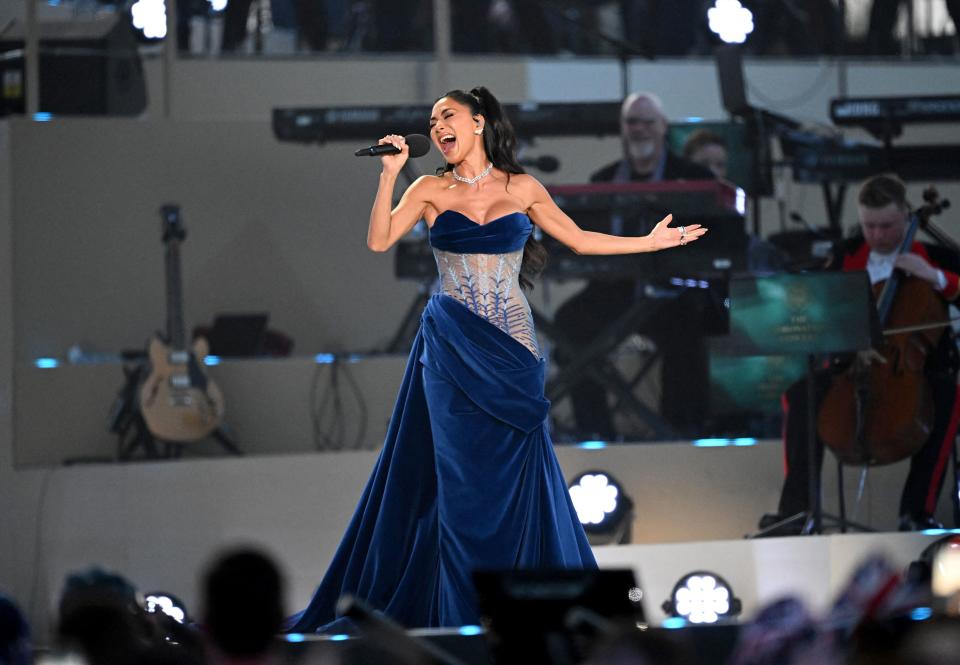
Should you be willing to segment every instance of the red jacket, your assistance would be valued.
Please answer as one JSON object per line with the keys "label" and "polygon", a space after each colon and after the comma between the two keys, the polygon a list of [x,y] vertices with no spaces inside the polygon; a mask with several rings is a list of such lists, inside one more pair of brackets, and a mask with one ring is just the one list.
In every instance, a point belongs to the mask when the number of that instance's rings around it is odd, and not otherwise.
{"label": "red jacket", "polygon": [[[943,272],[946,278],[947,285],[940,293],[948,302],[956,301],[960,295],[960,276],[953,270],[943,265],[931,256],[931,251],[922,243],[915,241],[911,247],[911,252],[924,258],[929,264]],[[842,270],[847,271],[866,270],[870,252],[870,247],[862,240],[859,245],[851,247],[842,255]]]}

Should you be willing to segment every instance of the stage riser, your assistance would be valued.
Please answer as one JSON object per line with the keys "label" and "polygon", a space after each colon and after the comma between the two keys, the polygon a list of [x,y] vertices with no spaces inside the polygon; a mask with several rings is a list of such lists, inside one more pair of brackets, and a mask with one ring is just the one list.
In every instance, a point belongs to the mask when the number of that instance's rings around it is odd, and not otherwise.
{"label": "stage riser", "polygon": [[[286,661],[292,665],[326,665],[333,663],[340,665],[404,665],[404,660],[391,655],[361,635],[347,640],[331,640],[327,638],[309,636],[302,642],[279,641],[280,649]],[[689,665],[716,665],[725,661],[734,648],[739,630],[739,624],[733,623],[728,625],[702,626],[690,626],[675,630],[651,628],[652,633],[662,633],[675,642],[692,658]],[[469,636],[461,635],[455,630],[438,629],[430,631],[416,630],[410,631],[410,635],[457,658],[465,665],[494,665],[494,656],[483,635]],[[533,665],[536,661],[518,656],[511,663],[529,663]],[[530,634],[531,641],[537,639],[536,635]]]}
{"label": "stage riser", "polygon": [[[11,563],[4,575],[14,594],[36,589],[34,624],[43,635],[66,574],[95,564],[124,574],[142,588],[165,589],[181,597],[190,608],[197,605],[196,575],[220,549],[240,543],[254,543],[272,553],[282,565],[288,581],[288,605],[291,611],[307,604],[338,544],[376,456],[369,452],[286,456],[68,468],[55,471],[20,472],[17,481],[38,488],[10,507]],[[679,538],[690,542],[596,549],[602,565],[635,566],[647,589],[652,617],[674,582],[684,573],[729,561],[719,573],[730,577],[738,593],[743,593],[746,612],[785,588],[835,589],[844,567],[820,565],[827,557],[820,543],[833,543],[832,539],[792,538],[766,542],[784,542],[782,550],[738,540],[764,499],[749,493],[758,484],[756,471],[733,472],[748,457],[768,455],[772,467],[777,448],[699,450],[687,445],[662,445],[599,451],[559,450],[561,462],[568,477],[580,468],[610,466],[623,481],[636,476],[636,482],[664,483],[658,502],[646,507],[639,492],[638,515],[654,516],[666,523],[683,525],[686,530],[663,531],[662,539]],[[670,500],[671,493],[695,478],[713,478],[719,459],[731,458],[727,473],[743,487],[743,503],[734,503],[716,518],[726,527],[713,526],[712,534],[727,533],[730,542],[706,543],[697,535],[702,523],[692,519],[701,508],[692,503]],[[915,534],[877,535],[870,548],[905,539],[902,562],[922,550]],[[723,501],[724,485],[701,487],[707,506]],[[656,531],[637,528],[635,533],[653,539],[662,536]],[[683,459],[690,463],[681,474],[668,476],[668,468],[683,468]],[[863,548],[847,556],[847,561],[863,555]],[[775,469],[771,469],[771,487],[775,486]],[[678,459],[666,465],[672,454]]]}

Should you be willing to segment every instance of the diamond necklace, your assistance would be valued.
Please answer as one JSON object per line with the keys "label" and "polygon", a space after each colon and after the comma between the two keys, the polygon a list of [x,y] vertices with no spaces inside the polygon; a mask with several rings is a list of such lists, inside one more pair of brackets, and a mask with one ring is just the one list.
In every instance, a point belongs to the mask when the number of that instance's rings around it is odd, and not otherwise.
{"label": "diamond necklace", "polygon": [[490,173],[493,167],[492,161],[484,170],[477,175],[471,178],[466,178],[457,174],[455,167],[451,170],[452,175],[455,180],[468,184],[473,185]]}

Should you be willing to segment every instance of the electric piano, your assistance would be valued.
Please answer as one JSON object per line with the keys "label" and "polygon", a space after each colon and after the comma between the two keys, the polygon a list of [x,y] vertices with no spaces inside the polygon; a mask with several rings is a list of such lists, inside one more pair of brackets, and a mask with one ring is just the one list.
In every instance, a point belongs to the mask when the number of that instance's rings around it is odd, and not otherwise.
{"label": "electric piano", "polygon": [[781,143],[792,166],[793,179],[798,182],[809,183],[824,183],[858,182],[882,172],[894,172],[905,181],[927,181],[960,180],[960,145],[941,145],[884,146],[852,141],[797,140],[787,136],[781,138]]}
{"label": "electric piano", "polygon": [[713,217],[744,216],[745,196],[743,190],[725,181],[712,180],[680,180],[649,182],[599,183],[547,186],[547,190],[560,208],[576,219],[575,214],[583,212],[628,213],[639,211],[651,213],[673,213],[676,219],[687,214],[700,218]]}
{"label": "electric piano", "polygon": [[860,98],[833,98],[830,103],[830,116],[834,124],[862,126],[872,130],[886,127],[897,132],[902,124],[954,123],[960,120],[960,95],[930,95],[928,96],[895,96]]}
{"label": "electric piano", "polygon": [[929,95],[925,96],[904,96],[835,98],[830,101],[830,118],[837,126],[859,126],[878,139],[877,143],[827,138],[803,131],[789,130],[781,133],[781,145],[792,167],[795,181],[809,183],[842,183],[859,181],[882,172],[895,172],[906,181],[960,180],[960,145],[934,144],[894,145],[893,139],[901,135],[905,124],[952,124],[960,121],[960,95]]}

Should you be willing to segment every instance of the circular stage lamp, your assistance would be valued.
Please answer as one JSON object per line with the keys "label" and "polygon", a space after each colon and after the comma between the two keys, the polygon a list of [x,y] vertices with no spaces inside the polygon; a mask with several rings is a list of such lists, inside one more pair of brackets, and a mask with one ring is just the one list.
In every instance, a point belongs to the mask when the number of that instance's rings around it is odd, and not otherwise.
{"label": "circular stage lamp", "polygon": [[701,624],[714,623],[737,616],[741,610],[741,601],[734,597],[732,588],[720,575],[705,571],[696,571],[683,576],[674,587],[670,597],[662,606],[665,613],[672,617],[683,619],[690,623]]}
{"label": "circular stage lamp", "polygon": [[[960,531],[943,529],[937,531],[946,534],[925,547],[918,560],[911,563],[907,574],[915,581],[922,584],[929,584],[930,590],[935,597],[944,598],[949,598],[960,593]],[[924,533],[932,533],[932,529]]]}
{"label": "circular stage lamp", "polygon": [[592,544],[615,543],[629,543],[633,502],[623,491],[621,485],[609,474],[603,471],[594,470],[582,473],[575,477],[569,487],[569,492],[580,521]]}
{"label": "circular stage lamp", "polygon": [[188,616],[185,605],[175,596],[162,591],[156,591],[144,595],[144,608],[149,613],[163,613],[179,623],[183,624],[187,623]]}
{"label": "circular stage lamp", "polygon": [[136,0],[130,7],[131,23],[147,40],[157,40],[165,37],[167,29],[166,7],[164,0]]}
{"label": "circular stage lamp", "polygon": [[743,6],[739,0],[715,0],[714,6],[708,9],[707,14],[709,29],[724,42],[730,44],[742,44],[753,31],[754,27],[753,15],[751,11]]}
{"label": "circular stage lamp", "polygon": [[960,535],[942,540],[933,558],[931,588],[934,595],[943,598],[957,597],[960,592]]}

